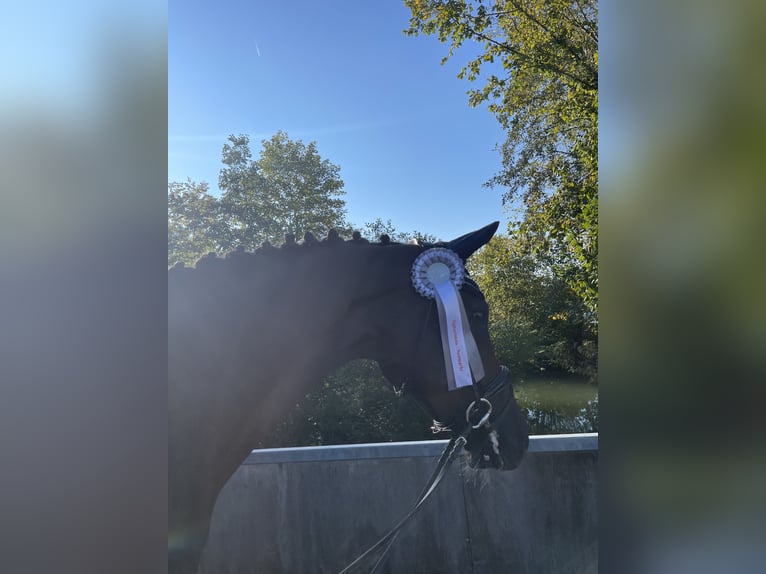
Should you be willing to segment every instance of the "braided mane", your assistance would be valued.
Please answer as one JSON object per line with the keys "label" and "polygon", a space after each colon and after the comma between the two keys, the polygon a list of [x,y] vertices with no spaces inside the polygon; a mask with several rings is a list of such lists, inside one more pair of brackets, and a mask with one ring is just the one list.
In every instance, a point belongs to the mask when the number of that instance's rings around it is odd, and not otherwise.
{"label": "braided mane", "polygon": [[[341,237],[337,229],[332,228],[324,239],[319,240],[310,232],[305,233],[302,242],[297,242],[294,234],[286,234],[284,242],[278,246],[274,246],[270,241],[265,241],[254,251],[248,251],[241,245],[232,250],[222,254],[212,251],[200,257],[191,268],[182,261],[177,261],[168,271],[205,267],[219,263],[225,260],[244,260],[260,255],[289,252],[298,248],[303,250],[315,248],[319,246],[330,246],[342,244],[384,246],[408,244],[390,240],[390,236],[386,234],[380,235],[378,242],[371,242],[362,236],[359,231],[353,231],[351,239],[345,239]],[[430,248],[431,244],[417,244]]]}

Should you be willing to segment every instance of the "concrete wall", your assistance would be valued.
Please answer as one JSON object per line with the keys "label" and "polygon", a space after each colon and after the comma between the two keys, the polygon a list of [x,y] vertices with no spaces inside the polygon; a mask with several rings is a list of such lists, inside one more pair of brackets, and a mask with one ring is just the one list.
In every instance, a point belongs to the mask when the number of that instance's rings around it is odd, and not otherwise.
{"label": "concrete wall", "polygon": [[[428,478],[447,441],[256,450],[231,478],[219,497],[201,572],[207,574],[336,573],[392,527],[409,510]],[[531,436],[529,453],[517,471],[474,471],[458,458],[436,491],[402,532],[378,573],[521,573],[570,574],[597,572],[597,529],[596,474],[598,454],[598,434]],[[355,571],[369,572],[375,560]]]}

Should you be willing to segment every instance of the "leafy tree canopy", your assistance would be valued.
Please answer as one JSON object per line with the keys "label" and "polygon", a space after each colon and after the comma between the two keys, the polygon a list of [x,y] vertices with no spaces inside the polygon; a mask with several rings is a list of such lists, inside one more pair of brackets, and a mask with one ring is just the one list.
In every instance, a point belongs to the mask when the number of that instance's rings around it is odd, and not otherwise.
{"label": "leafy tree canopy", "polygon": [[204,253],[220,249],[219,240],[226,228],[218,200],[208,192],[208,183],[196,183],[188,179],[186,182],[169,182],[168,187],[168,266],[178,261],[192,263]]}
{"label": "leafy tree canopy", "polygon": [[225,248],[241,245],[254,250],[264,241],[279,243],[283,241],[285,234],[292,233],[299,237],[308,232],[324,236],[330,228],[343,228],[345,215],[344,186],[338,166],[320,157],[315,141],[307,144],[289,139],[288,134],[279,131],[269,140],[262,141],[263,148],[258,160],[252,160],[248,135],[231,136],[223,148],[223,166],[219,178],[219,186],[222,192],[220,203],[228,222],[228,234],[223,243]]}
{"label": "leafy tree canopy", "polygon": [[413,231],[409,233],[397,231],[389,218],[384,222],[381,218],[377,218],[375,221],[366,223],[361,231],[362,235],[369,240],[376,241],[383,235],[388,235],[391,240],[396,242],[405,243],[413,239],[417,240],[418,244],[435,243],[439,240],[434,235],[417,231]]}
{"label": "leafy tree canopy", "polygon": [[507,140],[501,145],[503,168],[487,185],[507,188],[503,198],[506,205],[520,209],[523,217],[511,225],[522,249],[531,254],[545,253],[556,259],[558,273],[593,311],[597,310],[597,207],[598,41],[596,0],[404,0],[411,13],[408,35],[433,35],[451,46],[442,64],[467,41],[476,42],[482,50],[461,69],[458,77],[472,81],[483,80],[483,87],[469,91],[469,103],[474,107],[486,102],[507,133]]}
{"label": "leafy tree canopy", "polygon": [[490,310],[489,326],[494,348],[500,362],[508,365],[518,376],[544,373],[574,374],[596,379],[597,337],[594,313],[585,306],[579,296],[541,259],[523,253],[514,237],[500,235],[495,237],[468,261],[468,269],[485,294]]}
{"label": "leafy tree canopy", "polygon": [[320,237],[332,228],[345,229],[344,186],[338,166],[320,157],[315,141],[305,145],[301,140],[294,141],[281,131],[268,140],[261,141],[263,147],[257,160],[253,160],[248,135],[230,136],[223,148],[219,185],[223,193],[219,199],[209,193],[207,182],[171,182],[168,186],[168,265],[181,261],[191,263],[208,251],[224,252],[240,245],[252,251],[265,241],[280,244],[288,232],[299,238],[309,231]]}

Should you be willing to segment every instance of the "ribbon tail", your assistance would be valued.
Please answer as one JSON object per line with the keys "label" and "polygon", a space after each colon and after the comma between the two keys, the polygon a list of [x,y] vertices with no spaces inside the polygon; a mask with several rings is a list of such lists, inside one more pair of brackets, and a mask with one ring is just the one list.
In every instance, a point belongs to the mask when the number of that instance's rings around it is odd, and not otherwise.
{"label": "ribbon tail", "polygon": [[481,381],[485,375],[483,364],[477,345],[473,336],[464,306],[459,298],[459,305],[461,314],[464,339],[470,367],[471,371],[473,375],[474,381]]}
{"label": "ribbon tail", "polygon": [[449,346],[449,337],[447,325],[447,315],[441,298],[437,295],[435,298],[437,307],[439,323],[441,334],[441,340],[443,351],[443,356],[445,360],[445,367],[448,390],[452,391],[458,389],[455,379],[451,358],[451,352]]}
{"label": "ribbon tail", "polygon": [[435,285],[437,304],[442,303],[446,320],[442,323],[440,319],[443,346],[447,345],[448,351],[445,355],[445,361],[448,366],[448,371],[452,370],[454,374],[454,383],[456,388],[473,385],[468,352],[465,342],[463,322],[462,301],[454,284],[447,282]]}

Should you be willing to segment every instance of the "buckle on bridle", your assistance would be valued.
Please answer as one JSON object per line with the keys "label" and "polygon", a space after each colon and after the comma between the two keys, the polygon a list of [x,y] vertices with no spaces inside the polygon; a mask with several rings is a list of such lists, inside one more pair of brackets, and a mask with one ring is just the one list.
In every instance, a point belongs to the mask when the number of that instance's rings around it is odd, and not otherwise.
{"label": "buckle on bridle", "polygon": [[468,407],[466,411],[466,422],[475,430],[489,424],[489,420],[492,412],[492,403],[487,399],[483,397],[479,399],[479,403],[485,403],[487,408],[486,413],[484,413],[476,424],[473,423],[472,416],[479,411],[479,407],[477,405],[477,401],[473,401]]}

